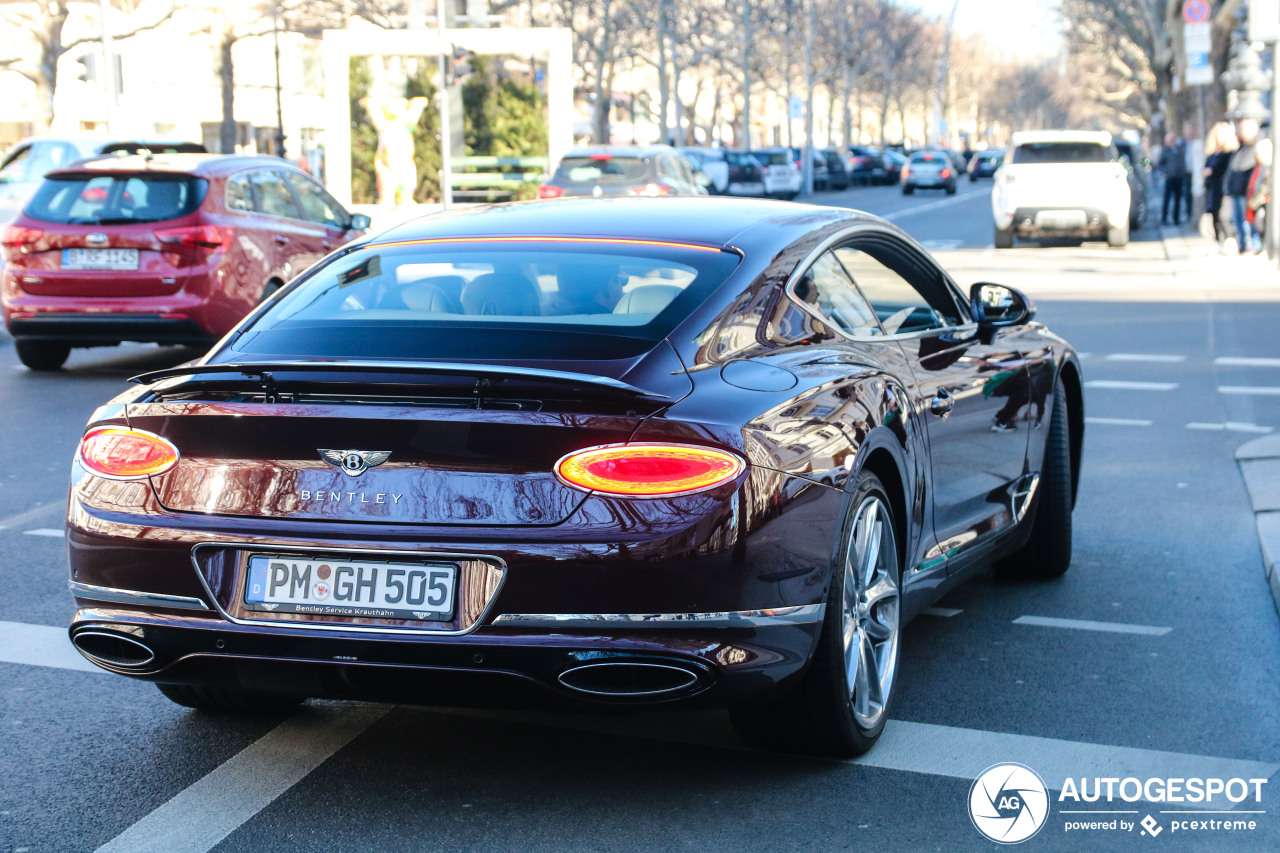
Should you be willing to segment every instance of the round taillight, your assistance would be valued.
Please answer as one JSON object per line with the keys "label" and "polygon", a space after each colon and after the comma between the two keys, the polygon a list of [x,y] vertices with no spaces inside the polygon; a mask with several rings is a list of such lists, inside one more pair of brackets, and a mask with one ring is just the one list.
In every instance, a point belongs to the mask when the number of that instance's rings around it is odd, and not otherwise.
{"label": "round taillight", "polygon": [[92,473],[101,477],[120,480],[141,479],[168,471],[179,461],[179,453],[176,447],[164,438],[148,432],[121,427],[112,426],[92,429],[82,438],[79,449],[80,463]]}
{"label": "round taillight", "polygon": [[555,467],[556,474],[566,484],[579,489],[629,497],[670,497],[703,491],[730,482],[746,468],[745,462],[732,453],[705,447],[665,444],[631,444],[598,447],[572,453],[562,458]]}

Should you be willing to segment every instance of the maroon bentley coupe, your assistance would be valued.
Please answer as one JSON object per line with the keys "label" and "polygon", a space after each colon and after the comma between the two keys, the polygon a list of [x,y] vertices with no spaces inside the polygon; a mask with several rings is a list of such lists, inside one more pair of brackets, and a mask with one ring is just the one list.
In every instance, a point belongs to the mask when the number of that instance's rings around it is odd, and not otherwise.
{"label": "maroon bentley coupe", "polygon": [[1029,578],[1059,576],[1070,564],[1072,511],[1084,430],[1080,369],[1072,347],[1032,319],[1035,306],[1013,288],[979,283],[965,296],[928,254],[895,226],[859,212],[767,201],[695,199],[579,199],[486,207],[427,217],[342,248],[274,294],[201,361],[147,374],[92,416],[76,455],[68,516],[74,645],[103,669],[152,681],[174,702],[213,712],[278,711],[307,698],[594,707],[727,707],[747,740],[768,747],[848,756],[870,749],[884,726],[900,674],[899,641],[907,621],[981,565]]}

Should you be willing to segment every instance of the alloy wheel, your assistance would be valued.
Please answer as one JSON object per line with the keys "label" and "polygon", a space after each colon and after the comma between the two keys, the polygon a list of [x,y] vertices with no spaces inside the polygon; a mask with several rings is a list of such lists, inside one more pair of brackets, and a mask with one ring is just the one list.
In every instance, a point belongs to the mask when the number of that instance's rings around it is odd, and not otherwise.
{"label": "alloy wheel", "polygon": [[854,717],[861,728],[871,729],[879,724],[891,695],[898,662],[900,634],[900,599],[896,542],[888,510],[881,500],[873,495],[863,500],[855,516],[846,553],[842,611],[842,635],[846,680]]}

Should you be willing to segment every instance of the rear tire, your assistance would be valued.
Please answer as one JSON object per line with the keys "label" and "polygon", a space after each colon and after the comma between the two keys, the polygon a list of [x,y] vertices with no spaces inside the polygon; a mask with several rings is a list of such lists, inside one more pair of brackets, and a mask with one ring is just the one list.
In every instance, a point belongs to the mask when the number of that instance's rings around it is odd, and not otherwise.
{"label": "rear tire", "polygon": [[843,542],[828,594],[823,629],[809,667],[793,691],[769,702],[732,708],[729,714],[741,738],[760,749],[845,757],[863,754],[874,746],[888,718],[899,667],[901,627],[900,588],[901,569],[891,506],[885,489],[875,475],[864,470],[850,494],[849,513],[841,534]]}
{"label": "rear tire", "polygon": [[156,683],[156,686],[163,695],[175,703],[189,708],[220,715],[280,715],[289,713],[303,701],[302,697],[214,687],[179,684]]}
{"label": "rear tire", "polygon": [[996,573],[1004,577],[1023,579],[1047,579],[1062,576],[1070,565],[1072,549],[1072,511],[1073,507],[1071,455],[1066,392],[1060,379],[1054,385],[1052,410],[1038,490],[1029,517],[1031,528],[1028,540],[1021,549],[996,563]]}
{"label": "rear tire", "polygon": [[903,185],[902,190],[903,195],[912,195],[914,192],[914,187],[907,185]]}
{"label": "rear tire", "polygon": [[955,195],[957,191],[957,187],[954,183],[946,186],[946,195]]}
{"label": "rear tire", "polygon": [[1014,238],[1012,227],[1006,228],[994,227],[994,247],[997,249],[1008,249],[1013,247]]}
{"label": "rear tire", "polygon": [[35,371],[55,371],[60,369],[69,357],[71,345],[56,341],[21,339],[15,339],[14,343],[16,352],[21,362],[28,368]]}

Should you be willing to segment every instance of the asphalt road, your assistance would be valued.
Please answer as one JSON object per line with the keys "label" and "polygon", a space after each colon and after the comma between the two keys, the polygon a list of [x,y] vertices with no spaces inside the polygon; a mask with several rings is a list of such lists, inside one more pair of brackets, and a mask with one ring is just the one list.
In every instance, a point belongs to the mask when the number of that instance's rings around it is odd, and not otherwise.
{"label": "asphalt road", "polygon": [[[1122,252],[1096,244],[992,250],[988,182],[962,182],[957,196],[866,187],[818,198],[887,216],[934,250],[963,283],[994,279],[1023,288],[1039,302],[1039,316],[1084,353],[1088,423],[1071,570],[1049,583],[1006,583],[981,574],[907,628],[895,716],[877,749],[856,763],[753,753],[739,746],[720,713],[598,718],[313,702],[290,719],[227,720],[184,711],[144,684],[94,671],[67,648],[62,632],[72,612],[59,527],[69,459],[86,418],[135,372],[184,360],[191,353],[136,346],[78,352],[60,375],[34,375],[0,342],[0,410],[7,445],[0,472],[0,853],[48,851],[610,851],[977,850],[995,847],[976,832],[965,807],[974,778],[991,764],[1021,761],[1050,785],[1051,815],[1026,850],[1277,850],[1280,840],[1280,621],[1264,586],[1252,516],[1232,453],[1241,442],[1280,426],[1280,363],[1239,359],[1276,359],[1280,296],[1231,287],[1231,258],[1216,289],[1186,286],[1150,228]],[[1233,814],[1166,814],[1196,806],[1149,802],[1062,802],[1057,791],[1067,778],[1263,778],[1261,802],[1215,805]],[[1065,831],[1069,820],[1138,822],[1150,814],[1160,834],[1104,829]],[[1175,829],[1173,820],[1255,820],[1253,831]],[[1124,814],[1064,814],[1105,809]]]}

